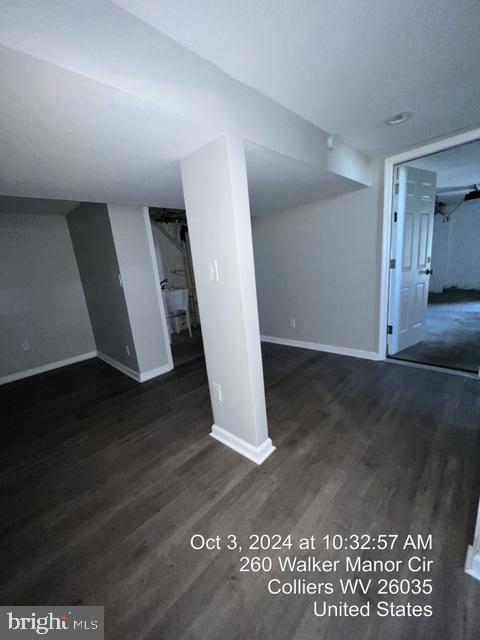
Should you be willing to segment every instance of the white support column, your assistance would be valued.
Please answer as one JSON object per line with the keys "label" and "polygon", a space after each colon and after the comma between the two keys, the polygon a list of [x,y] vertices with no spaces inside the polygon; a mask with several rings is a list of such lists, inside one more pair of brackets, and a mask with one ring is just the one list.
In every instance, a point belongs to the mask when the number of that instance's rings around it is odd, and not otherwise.
{"label": "white support column", "polygon": [[479,502],[479,506],[476,525],[475,534],[473,545],[469,546],[467,552],[467,556],[465,566],[465,571],[470,575],[480,580],[480,500]]}
{"label": "white support column", "polygon": [[228,133],[209,143],[182,161],[182,177],[208,375],[214,420],[211,435],[260,465],[274,449],[268,435],[258,316],[246,167],[243,140]]}

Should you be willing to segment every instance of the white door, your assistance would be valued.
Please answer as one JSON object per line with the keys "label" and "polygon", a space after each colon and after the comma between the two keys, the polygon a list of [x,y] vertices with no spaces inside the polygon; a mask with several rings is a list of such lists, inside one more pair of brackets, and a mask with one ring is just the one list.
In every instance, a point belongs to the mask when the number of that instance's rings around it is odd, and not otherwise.
{"label": "white door", "polygon": [[423,340],[426,333],[426,310],[428,302],[429,279],[432,272],[431,255],[432,246],[436,183],[436,173],[405,166],[395,167],[393,204],[394,218],[392,222],[392,241],[391,245],[388,353],[392,355]]}

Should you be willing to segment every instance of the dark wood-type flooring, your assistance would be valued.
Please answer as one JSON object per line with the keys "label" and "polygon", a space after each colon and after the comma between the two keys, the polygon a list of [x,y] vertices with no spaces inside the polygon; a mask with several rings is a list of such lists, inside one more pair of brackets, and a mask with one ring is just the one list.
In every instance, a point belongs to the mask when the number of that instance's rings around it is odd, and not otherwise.
{"label": "dark wood-type flooring", "polygon": [[[459,640],[480,638],[480,584],[462,571],[467,544],[471,543],[480,484],[480,386],[476,380],[385,363],[379,363],[273,345],[264,345],[264,362],[270,430],[277,449],[260,468],[207,436],[212,422],[203,358],[184,363],[171,373],[141,386],[97,359],[0,387],[1,430],[0,603],[4,605],[105,605],[107,638],[114,640],[310,640]],[[314,596],[282,597],[266,594],[264,576],[238,573],[239,554],[190,550],[189,540],[194,531],[208,535],[262,532],[303,536],[330,533],[433,533],[433,618],[314,618],[312,604]]]}
{"label": "dark wood-type flooring", "polygon": [[177,366],[186,362],[203,356],[203,343],[200,326],[192,329],[192,337],[189,336],[188,331],[183,331],[178,334],[175,333],[171,334],[171,348],[174,365]]}

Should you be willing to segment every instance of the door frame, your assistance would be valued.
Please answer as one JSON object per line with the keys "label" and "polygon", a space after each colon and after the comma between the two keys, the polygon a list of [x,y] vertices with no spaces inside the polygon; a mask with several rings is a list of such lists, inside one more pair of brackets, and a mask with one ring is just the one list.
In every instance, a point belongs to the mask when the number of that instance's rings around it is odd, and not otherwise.
{"label": "door frame", "polygon": [[467,143],[480,140],[480,127],[471,130],[413,147],[408,150],[385,158],[384,169],[384,198],[382,232],[381,273],[380,290],[379,313],[379,328],[378,349],[379,359],[387,360],[387,337],[390,273],[391,230],[392,226],[393,206],[394,166],[400,164],[415,160],[425,156]]}

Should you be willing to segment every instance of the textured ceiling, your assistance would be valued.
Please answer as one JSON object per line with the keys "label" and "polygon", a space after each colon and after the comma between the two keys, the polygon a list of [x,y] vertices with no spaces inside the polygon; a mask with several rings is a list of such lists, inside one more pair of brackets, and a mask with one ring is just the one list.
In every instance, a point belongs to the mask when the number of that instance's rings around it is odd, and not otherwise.
{"label": "textured ceiling", "polygon": [[[344,191],[345,175],[360,187],[369,183],[369,160],[340,142],[333,152],[328,151],[325,132],[289,110],[226,74],[214,65],[108,0],[51,0],[33,3],[29,0],[1,0],[0,43],[0,195],[174,207],[182,207],[183,201],[179,164],[181,159],[227,130],[233,130],[242,136],[292,159],[293,175],[289,181],[290,186],[302,185],[304,170],[320,184],[329,179],[328,195]],[[268,198],[268,185],[262,185],[252,171],[250,175],[262,194],[262,199]],[[274,182],[271,187],[272,200],[278,201],[281,186]]]}
{"label": "textured ceiling", "polygon": [[[257,214],[330,196],[354,188],[340,174],[334,181],[330,171],[315,166],[326,151],[325,132],[233,79],[165,35],[171,36],[228,72],[324,128],[341,134],[351,145],[367,151],[393,151],[480,121],[478,0],[404,2],[288,1],[271,0],[218,2],[119,0],[115,3],[102,0],[51,1],[39,4],[23,0],[3,0],[0,27],[0,141],[0,193],[79,201],[115,202],[173,207],[183,206],[178,160],[234,123],[246,138],[259,144],[246,147],[252,209]],[[383,116],[404,109],[416,110],[415,117],[400,127],[385,127]]]}
{"label": "textured ceiling", "polygon": [[[114,0],[117,4],[212,62],[235,78],[251,86],[327,131],[340,134],[349,145],[370,154],[393,152],[432,138],[473,126],[480,122],[478,107],[480,100],[480,2],[476,0],[404,0],[400,2],[337,0],[206,0],[200,2],[187,0]],[[403,125],[388,127],[382,122],[386,117],[404,110],[414,110],[415,116]]]}
{"label": "textured ceiling", "polygon": [[[146,75],[145,60],[150,61],[155,58],[144,51],[129,62],[135,67],[127,73],[124,64],[119,65],[125,76],[117,77],[111,68],[107,75],[95,56],[84,51],[84,39],[76,47],[65,37],[66,28],[53,33],[63,41],[39,38],[39,24],[24,23],[23,32],[0,25],[0,34],[11,44],[26,46],[40,55],[65,62],[69,54],[69,64],[77,70],[73,71],[28,53],[0,45],[0,136],[2,151],[0,155],[0,194],[35,198],[145,205],[180,208],[184,206],[180,172],[180,159],[223,131],[223,119],[211,120],[215,105],[227,96],[254,123],[258,104],[266,101],[268,124],[276,142],[278,130],[287,123],[291,137],[299,140],[298,149],[313,149],[320,159],[326,152],[325,133],[234,81],[211,65],[115,6],[110,5],[136,34],[141,28],[155,41],[165,39],[188,60],[183,79],[186,91],[181,93],[180,71],[174,72],[175,55],[158,59],[167,59],[173,85],[152,81],[135,89],[142,97],[133,94],[134,83]],[[262,213],[340,194],[355,187],[355,183],[329,170],[327,164],[310,164],[277,152],[267,153],[261,145],[249,144],[247,150],[252,211]],[[219,90],[201,91],[201,73],[218,77]],[[100,52],[118,62],[103,38],[97,37]],[[203,100],[202,120],[188,113]],[[242,103],[245,88],[250,101]],[[274,119],[278,110],[287,117]],[[26,38],[35,25],[37,32]],[[112,86],[114,82],[126,90]],[[47,42],[47,50],[40,48]]]}

